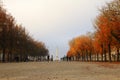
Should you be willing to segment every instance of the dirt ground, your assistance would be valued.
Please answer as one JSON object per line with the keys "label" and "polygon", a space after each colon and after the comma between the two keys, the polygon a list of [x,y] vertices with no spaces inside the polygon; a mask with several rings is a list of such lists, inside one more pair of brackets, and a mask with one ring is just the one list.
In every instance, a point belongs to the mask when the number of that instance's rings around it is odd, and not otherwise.
{"label": "dirt ground", "polygon": [[26,62],[22,63],[0,63],[0,80],[120,80],[120,64],[116,64],[104,63],[98,63],[82,62],[48,62]]}

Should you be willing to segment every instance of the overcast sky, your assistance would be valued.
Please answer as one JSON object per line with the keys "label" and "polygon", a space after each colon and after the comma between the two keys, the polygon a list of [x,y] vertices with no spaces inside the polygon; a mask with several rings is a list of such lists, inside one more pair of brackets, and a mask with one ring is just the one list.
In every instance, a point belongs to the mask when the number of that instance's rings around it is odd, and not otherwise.
{"label": "overcast sky", "polygon": [[34,37],[37,40],[44,42],[49,50],[50,54],[53,54],[55,57],[56,48],[58,48],[59,56],[59,57],[63,57],[69,49],[68,42],[73,38],[80,35],[85,34],[88,32],[93,32],[93,23],[95,18],[98,14],[99,13],[98,8],[100,8],[105,5],[106,2],[110,2],[112,0],[3,0],[4,7],[6,8],[8,12],[12,14],[15,18],[18,24],[22,24],[30,33],[30,35]]}

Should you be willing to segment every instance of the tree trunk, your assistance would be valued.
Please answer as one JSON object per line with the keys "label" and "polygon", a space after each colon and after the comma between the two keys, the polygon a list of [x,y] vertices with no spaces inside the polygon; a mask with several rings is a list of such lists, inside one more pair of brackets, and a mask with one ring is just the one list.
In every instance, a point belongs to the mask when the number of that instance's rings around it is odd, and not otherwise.
{"label": "tree trunk", "polygon": [[7,53],[7,62],[9,62],[9,59],[10,55],[11,54]]}
{"label": "tree trunk", "polygon": [[101,59],[102,63],[104,60],[103,60],[104,48],[102,43],[101,47],[102,49]]}
{"label": "tree trunk", "polygon": [[97,62],[96,61],[97,55],[96,53],[93,57],[93,61]]}
{"label": "tree trunk", "polygon": [[104,48],[104,61],[106,62],[107,61],[106,54],[106,50]]}
{"label": "tree trunk", "polygon": [[9,62],[12,62],[12,48],[9,52]]}
{"label": "tree trunk", "polygon": [[111,46],[112,45],[108,44],[108,52],[109,58],[109,62],[111,62]]}
{"label": "tree trunk", "polygon": [[117,48],[117,61],[119,61],[119,56],[120,52],[119,54],[119,48]]}
{"label": "tree trunk", "polygon": [[97,55],[97,61],[99,61],[99,56],[97,52],[96,57]]}
{"label": "tree trunk", "polygon": [[84,61],[84,56],[82,52],[82,61]]}
{"label": "tree trunk", "polygon": [[101,54],[101,60],[103,63],[103,54]]}
{"label": "tree trunk", "polygon": [[5,50],[7,49],[3,48],[3,53],[2,58],[2,62],[5,62],[5,53],[6,51]]}
{"label": "tree trunk", "polygon": [[86,49],[86,61],[88,61],[88,53]]}
{"label": "tree trunk", "polygon": [[92,61],[92,58],[91,51],[89,55],[90,61]]}

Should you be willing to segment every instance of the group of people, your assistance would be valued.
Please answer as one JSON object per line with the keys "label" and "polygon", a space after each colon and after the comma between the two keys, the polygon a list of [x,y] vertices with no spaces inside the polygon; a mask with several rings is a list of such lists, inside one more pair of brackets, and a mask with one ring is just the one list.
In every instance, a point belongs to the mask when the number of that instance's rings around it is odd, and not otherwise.
{"label": "group of people", "polygon": [[50,55],[47,56],[47,61],[53,61],[53,56],[52,54],[50,58]]}

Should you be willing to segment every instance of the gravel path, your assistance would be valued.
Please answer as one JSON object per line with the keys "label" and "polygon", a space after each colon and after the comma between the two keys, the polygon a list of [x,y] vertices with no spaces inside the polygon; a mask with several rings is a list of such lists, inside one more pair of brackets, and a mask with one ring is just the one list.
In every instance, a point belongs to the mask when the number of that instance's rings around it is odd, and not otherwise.
{"label": "gravel path", "polygon": [[120,80],[120,64],[110,64],[104,63],[104,64],[83,62],[48,62],[29,62],[25,63],[0,63],[0,80]]}

